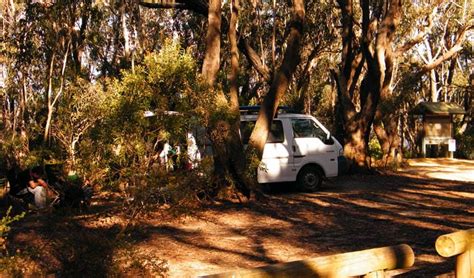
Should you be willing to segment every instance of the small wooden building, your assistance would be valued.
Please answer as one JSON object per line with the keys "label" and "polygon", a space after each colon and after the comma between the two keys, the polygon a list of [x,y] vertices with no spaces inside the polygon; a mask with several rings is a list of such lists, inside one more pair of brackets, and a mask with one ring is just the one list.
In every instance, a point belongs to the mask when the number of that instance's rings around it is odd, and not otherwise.
{"label": "small wooden building", "polygon": [[412,110],[412,114],[422,116],[423,124],[421,132],[421,148],[423,157],[452,157],[455,150],[455,144],[453,122],[454,115],[461,114],[465,114],[466,112],[462,107],[455,103],[439,102],[421,102]]}

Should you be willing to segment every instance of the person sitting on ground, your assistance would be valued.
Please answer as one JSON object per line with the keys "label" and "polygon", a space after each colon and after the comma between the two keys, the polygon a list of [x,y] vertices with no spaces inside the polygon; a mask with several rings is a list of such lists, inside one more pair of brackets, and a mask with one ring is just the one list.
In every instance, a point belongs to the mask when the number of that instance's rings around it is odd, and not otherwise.
{"label": "person sitting on ground", "polygon": [[42,177],[42,171],[41,167],[34,167],[34,168],[26,170],[18,174],[18,178],[17,181],[18,185],[25,189],[29,192],[34,195],[34,204],[38,209],[42,209],[46,207],[47,203],[48,189],[48,185]]}

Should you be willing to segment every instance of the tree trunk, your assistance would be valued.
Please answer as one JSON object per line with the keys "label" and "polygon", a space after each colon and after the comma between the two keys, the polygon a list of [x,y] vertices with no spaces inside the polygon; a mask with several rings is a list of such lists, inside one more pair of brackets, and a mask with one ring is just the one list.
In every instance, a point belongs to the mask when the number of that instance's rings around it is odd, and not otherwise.
{"label": "tree trunk", "polygon": [[[245,177],[245,172],[246,166],[244,152],[242,143],[240,139],[239,130],[240,124],[237,80],[238,72],[238,55],[236,33],[236,28],[238,16],[238,1],[234,0],[232,4],[231,21],[229,32],[229,39],[231,46],[230,102],[227,100],[224,94],[220,91],[216,91],[219,105],[229,106],[232,117],[228,118],[218,119],[210,123],[210,130],[209,135],[213,145],[214,159],[214,169],[217,180],[217,185],[221,186],[226,183],[226,179],[230,177],[237,189],[247,197],[250,197],[250,190]],[[209,24],[206,42],[206,52],[203,67],[203,76],[211,89],[213,89],[220,63],[220,47],[221,5],[220,0],[214,0],[209,2]],[[222,106],[217,108],[222,111]]]}
{"label": "tree trunk", "polygon": [[206,38],[206,49],[205,56],[202,69],[202,74],[204,79],[211,88],[213,87],[216,79],[220,64],[220,47],[221,25],[221,0],[209,0],[208,24],[208,28]]}
{"label": "tree trunk", "polygon": [[[391,51],[395,32],[401,17],[401,2],[396,0],[390,2],[389,9],[381,25],[380,30],[377,36],[376,47],[376,54],[378,66],[380,74],[379,78],[380,90],[380,101],[375,115],[374,130],[381,145],[383,153],[383,157],[386,167],[389,162],[396,160],[400,141],[398,129],[398,112],[393,102],[391,86],[394,69],[394,63],[396,52]],[[389,111],[382,111],[388,106],[393,113],[386,113]]]}
{"label": "tree trunk", "polygon": [[286,92],[300,59],[299,50],[302,37],[305,16],[304,1],[302,0],[293,0],[293,12],[292,19],[290,23],[290,33],[288,38],[286,51],[281,65],[277,73],[274,78],[269,91],[265,96],[261,107],[259,113],[255,127],[250,137],[249,143],[251,152],[255,150],[258,160],[262,158],[264,147],[267,139],[271,124],[277,110],[279,103]]}
{"label": "tree trunk", "polygon": [[379,108],[376,113],[373,128],[374,126],[374,131],[380,144],[383,155],[382,158],[385,167],[389,165],[389,163],[394,162],[398,162],[398,158],[397,155],[401,153],[399,150],[400,149],[401,141],[399,133],[398,117],[398,113],[389,115],[381,113]]}
{"label": "tree trunk", "polygon": [[366,120],[361,117],[361,112],[357,112],[355,104],[352,101],[358,80],[359,80],[362,68],[365,61],[364,56],[357,51],[358,46],[354,45],[353,16],[353,5],[352,0],[340,0],[338,1],[342,16],[341,20],[342,26],[341,32],[342,44],[342,62],[338,71],[332,71],[337,87],[337,107],[340,123],[337,124],[341,129],[341,135],[343,140],[345,156],[356,164],[362,166],[366,164],[365,158],[367,147],[367,143],[365,136],[368,123],[364,123]]}
{"label": "tree trunk", "polygon": [[60,79],[60,86],[58,91],[53,98],[53,89],[52,82],[54,66],[54,56],[55,58],[54,52],[51,59],[49,76],[48,78],[47,105],[48,111],[44,134],[43,139],[43,144],[47,144],[49,139],[52,119],[54,108],[57,102],[62,94],[64,87],[64,80],[70,46],[72,42],[68,42],[65,53],[63,59],[61,74]]}
{"label": "tree trunk", "polygon": [[[356,45],[355,34],[353,27],[353,5],[351,0],[338,0],[342,15],[342,38],[343,42],[342,59],[342,65],[338,72],[333,71],[338,89],[338,105],[342,110],[340,118],[344,136],[344,153],[358,167],[368,167],[367,155],[370,132],[375,116],[380,97],[384,99],[389,99],[391,92],[390,87],[393,71],[393,59],[392,44],[394,35],[401,16],[401,0],[388,0],[386,11],[379,25],[375,24],[371,17],[377,18],[380,14],[371,14],[369,0],[361,0],[362,17],[360,45]],[[357,84],[365,62],[366,66],[365,75],[360,86],[359,97],[359,103],[354,102]],[[382,115],[385,111],[379,111]]]}
{"label": "tree trunk", "polygon": [[430,83],[430,89],[431,101],[434,102],[438,102],[439,95],[437,87],[436,71],[433,69],[429,71],[430,79],[429,77]]}
{"label": "tree trunk", "polygon": [[47,101],[47,107],[48,111],[47,116],[43,138],[43,143],[46,144],[48,140],[50,132],[49,132],[51,124],[53,109],[52,104],[53,92],[52,94],[53,88],[52,81],[53,77],[54,61],[55,54],[54,56],[54,52],[51,59],[50,66],[48,80]]}

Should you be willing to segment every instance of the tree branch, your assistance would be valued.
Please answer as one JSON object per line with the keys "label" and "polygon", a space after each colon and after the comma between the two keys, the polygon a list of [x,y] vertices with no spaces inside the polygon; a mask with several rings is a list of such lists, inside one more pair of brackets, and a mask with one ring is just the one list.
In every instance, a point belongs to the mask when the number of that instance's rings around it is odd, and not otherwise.
{"label": "tree branch", "polygon": [[271,75],[270,71],[266,65],[262,62],[258,54],[250,45],[246,39],[242,38],[240,38],[238,43],[239,49],[247,58],[256,71],[266,80],[264,81],[270,82],[271,80]]}
{"label": "tree branch", "polygon": [[458,36],[454,45],[446,52],[441,56],[435,60],[430,63],[423,66],[420,71],[420,74],[423,74],[435,68],[445,61],[450,59],[451,58],[460,51],[462,50],[462,44],[464,41],[468,30],[474,29],[474,21],[471,21],[471,22],[460,29]]}
{"label": "tree branch", "polygon": [[[199,0],[140,0],[139,4],[145,7],[151,8],[162,9],[176,9],[189,10],[196,13],[206,17],[208,16],[208,2]],[[267,66],[262,62],[259,56],[256,51],[252,48],[246,39],[241,36],[237,33],[239,40],[238,46],[241,53],[247,58],[250,63],[263,78],[269,83],[271,82],[271,73]],[[228,26],[229,24],[225,17],[222,20],[222,33],[227,32]]]}
{"label": "tree branch", "polygon": [[395,52],[396,52],[395,56],[401,55],[402,54],[410,49],[417,44],[423,41],[424,37],[430,32],[433,27],[433,21],[432,19],[434,15],[435,15],[437,11],[437,7],[435,8],[434,8],[430,15],[426,18],[428,25],[424,27],[422,31],[417,34],[416,36],[409,40],[403,45],[397,48]]}

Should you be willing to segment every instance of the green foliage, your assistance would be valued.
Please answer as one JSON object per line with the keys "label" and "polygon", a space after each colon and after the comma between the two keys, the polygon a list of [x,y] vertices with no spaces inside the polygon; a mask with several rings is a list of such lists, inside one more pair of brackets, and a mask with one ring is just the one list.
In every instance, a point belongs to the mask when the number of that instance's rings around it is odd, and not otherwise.
{"label": "green foliage", "polygon": [[23,169],[35,166],[40,165],[43,159],[44,154],[44,150],[40,148],[34,151],[29,151],[29,144],[28,139],[23,136],[12,136],[10,132],[6,132],[0,135],[0,172],[8,170],[14,167],[18,167],[21,169]]}
{"label": "green foliage", "polygon": [[[142,206],[163,204],[163,200],[172,203],[180,203],[181,197],[192,198],[193,194],[186,190],[186,186],[201,184],[200,180],[208,174],[187,173],[181,176],[166,172],[166,165],[160,164],[158,156],[164,143],[169,141],[171,145],[186,145],[186,133],[199,125],[204,125],[204,120],[208,113],[211,93],[203,88],[197,78],[198,69],[193,57],[179,46],[177,42],[167,41],[160,51],[148,54],[142,64],[135,66],[133,70],[122,70],[122,78],[109,80],[106,92],[107,99],[102,110],[102,120],[89,130],[79,144],[78,161],[83,172],[92,183],[99,184],[112,189],[125,191],[131,199],[137,200],[126,206],[133,210],[140,208],[139,211],[147,210]],[[153,111],[154,116],[145,117],[145,111]],[[188,188],[194,193],[195,189]],[[184,161],[184,156],[179,158]],[[136,212],[130,212],[133,216]]]}
{"label": "green foliage", "polygon": [[383,155],[383,152],[380,144],[376,136],[372,136],[369,142],[368,151],[369,156],[377,160],[378,160],[382,159]]}
{"label": "green foliage", "polygon": [[13,138],[7,133],[0,133],[0,171],[5,170],[11,167],[12,163],[17,160],[16,158],[20,155],[24,146],[23,142],[18,138]]}
{"label": "green foliage", "polygon": [[22,213],[17,215],[13,216],[10,215],[12,207],[9,207],[7,211],[5,216],[3,216],[0,220],[0,254],[4,252],[6,239],[8,233],[11,229],[11,224],[22,219],[25,215],[25,212]]}
{"label": "green foliage", "polygon": [[10,230],[11,229],[10,226],[12,222],[18,221],[24,217],[25,216],[25,212],[22,212],[24,213],[12,217],[10,215],[12,207],[9,207],[9,208],[6,213],[6,214],[0,221],[0,238],[5,238]]}
{"label": "green foliage", "polygon": [[455,136],[457,148],[456,153],[456,157],[461,158],[474,160],[474,126],[471,126],[470,128],[465,131],[462,135],[458,134]]}

